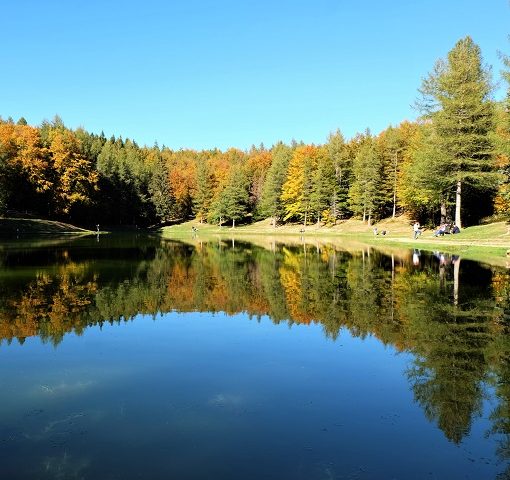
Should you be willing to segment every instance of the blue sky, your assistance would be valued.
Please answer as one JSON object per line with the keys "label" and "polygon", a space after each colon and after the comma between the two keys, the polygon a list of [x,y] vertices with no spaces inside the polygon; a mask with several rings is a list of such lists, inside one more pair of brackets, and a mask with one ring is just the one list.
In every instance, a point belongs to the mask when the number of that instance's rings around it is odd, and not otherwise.
{"label": "blue sky", "polygon": [[[364,0],[284,0],[280,1],[206,0],[84,1],[26,0],[2,4],[0,23],[3,39],[0,82],[0,114],[3,118],[24,116],[31,125],[58,114],[71,129],[82,125],[88,131],[132,138],[142,145],[157,142],[173,148],[248,148],[253,144],[270,145],[279,140],[302,140],[307,143],[323,143],[330,132],[340,128],[347,138],[368,128],[377,133],[389,125],[418,116],[412,107],[422,78],[431,70],[436,59],[445,56],[459,38],[469,35],[480,45],[486,63],[493,66],[494,81],[499,81],[498,49],[510,54],[510,9],[509,0]],[[503,96],[501,86],[495,97]]]}

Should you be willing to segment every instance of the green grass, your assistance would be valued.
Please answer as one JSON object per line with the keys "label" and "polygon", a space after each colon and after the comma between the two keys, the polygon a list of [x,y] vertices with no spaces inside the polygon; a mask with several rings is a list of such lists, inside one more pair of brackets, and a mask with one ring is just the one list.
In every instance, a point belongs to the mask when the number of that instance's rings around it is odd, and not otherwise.
{"label": "green grass", "polygon": [[32,236],[47,235],[87,234],[95,233],[94,232],[61,222],[37,219],[0,218],[0,237]]}
{"label": "green grass", "polygon": [[[418,239],[413,240],[412,220],[403,216],[395,219],[387,219],[369,227],[359,220],[351,219],[332,227],[312,225],[306,227],[304,234],[302,225],[287,225],[274,228],[268,219],[263,221],[233,229],[229,226],[220,227],[192,221],[164,228],[160,232],[163,237],[179,239],[186,241],[194,241],[220,237],[251,241],[258,244],[269,245],[275,241],[297,243],[312,242],[330,243],[345,246],[372,246],[382,249],[416,249],[446,252],[460,255],[464,258],[471,259],[494,265],[510,267],[510,259],[507,255],[510,245],[509,225],[505,221],[463,229],[460,234],[434,238],[434,229],[425,230]],[[383,229],[388,232],[386,236],[372,234],[375,225],[381,233]],[[197,232],[193,234],[192,227],[196,228]]]}

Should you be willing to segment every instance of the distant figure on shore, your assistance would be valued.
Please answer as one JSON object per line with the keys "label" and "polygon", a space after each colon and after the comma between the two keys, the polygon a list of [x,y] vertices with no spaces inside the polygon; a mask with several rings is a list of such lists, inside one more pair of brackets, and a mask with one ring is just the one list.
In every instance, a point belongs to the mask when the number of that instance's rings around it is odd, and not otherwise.
{"label": "distant figure on shore", "polygon": [[439,228],[434,234],[434,237],[443,236],[446,232],[446,224],[444,223],[442,223]]}
{"label": "distant figure on shore", "polygon": [[385,236],[387,233],[386,229],[385,231],[384,229],[381,233],[382,236]]}
{"label": "distant figure on shore", "polygon": [[422,229],[421,231],[419,222],[415,222],[413,226],[414,238],[415,239],[417,239],[422,233]]}
{"label": "distant figure on shore", "polygon": [[101,232],[100,231],[100,226],[98,223],[96,226],[97,233]]}
{"label": "distant figure on shore", "polygon": [[452,230],[452,234],[456,234],[460,233],[460,228],[456,225],[454,225]]}
{"label": "distant figure on shore", "polygon": [[378,228],[376,227],[374,227],[373,231],[374,235],[378,235]]}

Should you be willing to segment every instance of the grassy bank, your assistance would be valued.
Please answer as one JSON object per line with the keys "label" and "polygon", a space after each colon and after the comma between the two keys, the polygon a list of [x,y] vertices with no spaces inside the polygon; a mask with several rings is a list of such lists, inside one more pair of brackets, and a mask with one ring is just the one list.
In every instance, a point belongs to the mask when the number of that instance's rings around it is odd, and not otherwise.
{"label": "grassy bank", "polygon": [[[258,244],[274,244],[274,242],[307,243],[329,243],[353,246],[373,246],[382,249],[418,249],[432,251],[439,251],[458,254],[463,257],[501,266],[510,266],[510,259],[507,255],[510,245],[509,225],[504,222],[500,222],[463,229],[460,234],[441,237],[433,237],[434,231],[425,229],[419,239],[413,240],[412,222],[404,216],[394,219],[388,219],[371,226],[355,219],[350,219],[332,227],[312,225],[305,228],[301,225],[285,225],[274,228],[269,219],[246,226],[237,227],[233,229],[231,227],[203,224],[193,221],[160,229],[164,238],[173,238],[188,241],[206,240],[213,237],[228,238],[251,241]],[[376,226],[379,232],[386,230],[386,235],[374,235],[373,230]]]}
{"label": "grassy bank", "polygon": [[51,235],[64,235],[75,234],[86,235],[94,233],[94,232],[61,222],[38,219],[6,218],[0,218],[0,237],[32,236]]}

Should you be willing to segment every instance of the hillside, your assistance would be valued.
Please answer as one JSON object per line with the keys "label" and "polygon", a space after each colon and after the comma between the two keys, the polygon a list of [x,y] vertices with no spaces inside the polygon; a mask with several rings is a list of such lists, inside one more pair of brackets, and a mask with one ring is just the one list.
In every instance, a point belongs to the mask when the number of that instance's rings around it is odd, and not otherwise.
{"label": "hillside", "polygon": [[0,237],[26,236],[49,235],[83,234],[90,234],[94,232],[68,224],[56,221],[37,219],[9,218],[0,218]]}

